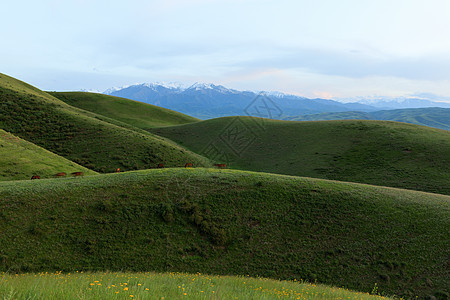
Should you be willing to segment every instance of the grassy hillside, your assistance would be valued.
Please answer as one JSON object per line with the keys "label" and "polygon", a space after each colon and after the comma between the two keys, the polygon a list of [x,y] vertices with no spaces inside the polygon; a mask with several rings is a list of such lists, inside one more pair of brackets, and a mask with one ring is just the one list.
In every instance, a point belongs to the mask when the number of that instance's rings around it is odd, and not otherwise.
{"label": "grassy hillside", "polygon": [[52,177],[57,173],[64,172],[68,174],[75,172],[82,172],[86,175],[96,174],[96,172],[89,170],[68,160],[31,143],[19,138],[0,129],[0,180],[16,180],[29,179],[34,175],[38,175],[42,178]]}
{"label": "grassy hillside", "polygon": [[231,168],[356,182],[426,191],[450,195],[450,132],[432,128],[403,123],[380,121],[336,121],[302,122],[268,120],[245,117],[230,117],[204,121],[192,124],[154,129],[152,132],[169,138],[195,152],[204,154],[219,163],[227,162]]}
{"label": "grassy hillside", "polygon": [[93,93],[79,92],[50,92],[48,93],[72,106],[96,113],[107,117],[121,121],[142,129],[164,126],[176,125],[192,123],[200,120],[187,115],[153,105],[127,99],[106,95]]}
{"label": "grassy hillside", "polygon": [[118,168],[126,170],[144,169],[154,167],[159,163],[163,163],[167,166],[183,166],[187,161],[197,165],[208,165],[208,160],[176,145],[172,142],[124,123],[70,106],[50,95],[6,75],[0,74],[0,128],[5,130],[86,167],[101,172],[110,172]]}
{"label": "grassy hillside", "polygon": [[288,118],[285,120],[300,121],[338,120],[348,120],[352,119],[354,120],[358,119],[363,120],[385,120],[409,123],[437,128],[446,130],[450,130],[450,108],[444,108],[433,107],[429,108],[415,108],[407,109],[385,110],[373,112],[361,112],[357,111],[347,112],[337,112],[306,115]]}
{"label": "grassy hillside", "polygon": [[432,295],[445,297],[450,291],[448,260],[449,255],[450,197],[441,195],[348,183],[230,170],[182,169],[151,170],[73,178],[32,181],[0,182],[0,270],[29,272],[59,270],[65,271],[84,270],[182,271],[191,273],[236,274],[298,280],[303,279],[366,292],[372,291],[376,283],[380,292],[411,297]]}
{"label": "grassy hillside", "polygon": [[6,299],[50,299],[54,300],[79,299],[153,299],[157,300],[164,299],[245,299],[330,299],[379,300],[388,298],[350,291],[321,285],[288,281],[282,281],[260,278],[225,276],[211,276],[202,274],[168,273],[159,274],[150,272],[142,273],[85,273],[63,274],[59,272],[54,273],[24,274],[17,276],[10,274],[4,274],[0,283],[0,295],[7,295]]}

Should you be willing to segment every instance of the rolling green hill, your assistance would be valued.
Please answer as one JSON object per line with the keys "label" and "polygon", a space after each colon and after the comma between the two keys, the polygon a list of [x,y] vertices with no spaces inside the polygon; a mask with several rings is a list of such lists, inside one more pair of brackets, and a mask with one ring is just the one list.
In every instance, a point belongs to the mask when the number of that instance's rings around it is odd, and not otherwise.
{"label": "rolling green hill", "polygon": [[156,106],[132,100],[106,95],[93,93],[79,92],[48,92],[53,96],[72,106],[77,107],[95,113],[129,124],[142,129],[165,126],[185,124],[199,121],[200,120],[184,114]]}
{"label": "rolling green hill", "polygon": [[167,166],[184,166],[185,163],[190,162],[198,166],[209,164],[207,159],[180,147],[172,142],[125,123],[73,107],[55,98],[50,95],[13,78],[0,74],[0,128],[5,130],[90,169],[101,172],[111,172],[118,168],[125,170],[145,169],[154,167],[159,163],[163,163]]}
{"label": "rolling green hill", "polygon": [[360,119],[363,120],[384,120],[402,122],[432,127],[446,130],[450,130],[450,108],[445,108],[431,107],[429,108],[416,108],[406,109],[386,110],[371,112],[360,112],[356,111],[348,112],[323,113],[319,114],[305,115],[297,117],[290,117],[285,120],[300,121],[338,120]]}
{"label": "rolling green hill", "polygon": [[403,123],[380,121],[334,121],[304,122],[282,121],[245,117],[229,117],[204,121],[185,125],[152,129],[154,133],[171,139],[193,151],[204,155],[218,163],[227,163],[231,168],[256,171],[321,178],[403,188],[450,195],[450,132],[443,130]]}
{"label": "rolling green hill", "polygon": [[408,297],[433,295],[437,297],[448,297],[450,272],[448,267],[450,215],[450,196],[357,184],[233,170],[189,169],[180,168],[140,171],[73,178],[52,179],[31,181],[0,182],[0,270],[15,272],[94,270],[175,271],[216,274],[236,274],[286,279],[303,279],[366,292],[372,291],[376,283],[380,292]]}
{"label": "rolling green hill", "polygon": [[86,175],[92,175],[97,173],[74,163],[68,160],[31,143],[19,138],[0,129],[0,181],[5,180],[16,180],[29,179],[34,175],[38,175],[42,178],[52,177],[57,173],[64,172],[68,174],[75,172],[82,172]]}

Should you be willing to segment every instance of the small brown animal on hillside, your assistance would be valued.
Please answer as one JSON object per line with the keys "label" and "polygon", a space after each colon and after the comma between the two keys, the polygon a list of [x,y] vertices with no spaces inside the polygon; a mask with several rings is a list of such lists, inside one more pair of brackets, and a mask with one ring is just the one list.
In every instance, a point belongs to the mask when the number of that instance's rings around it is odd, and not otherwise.
{"label": "small brown animal on hillside", "polygon": [[215,164],[213,165],[219,168],[226,168],[226,164]]}
{"label": "small brown animal on hillside", "polygon": [[41,179],[39,175],[33,175],[31,178],[31,180],[37,179]]}
{"label": "small brown animal on hillside", "polygon": [[115,172],[117,173],[120,172],[120,168],[117,168]]}
{"label": "small brown animal on hillside", "polygon": [[164,168],[164,164],[163,163],[159,163],[157,166],[157,168]]}
{"label": "small brown animal on hillside", "polygon": [[193,165],[192,163],[186,163],[185,166],[185,168],[191,167],[192,169]]}
{"label": "small brown animal on hillside", "polygon": [[61,172],[54,175],[57,177],[63,177],[67,175],[65,172]]}
{"label": "small brown animal on hillside", "polygon": [[73,176],[82,176],[83,174],[83,172],[74,172],[70,174]]}

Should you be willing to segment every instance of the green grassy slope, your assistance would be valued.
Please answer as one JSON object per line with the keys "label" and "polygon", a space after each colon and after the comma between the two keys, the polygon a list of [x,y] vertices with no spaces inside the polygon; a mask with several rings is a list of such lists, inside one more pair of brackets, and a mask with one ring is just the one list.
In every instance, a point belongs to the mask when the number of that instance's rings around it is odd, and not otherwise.
{"label": "green grassy slope", "polygon": [[209,120],[187,125],[153,129],[152,132],[167,137],[196,152],[204,154],[219,163],[228,161],[230,167],[238,169],[348,181],[426,191],[450,195],[450,131],[441,130],[409,124],[383,121],[338,121],[298,122],[267,120],[245,117],[231,117]]}
{"label": "green grassy slope", "polygon": [[0,128],[5,130],[86,167],[101,172],[110,172],[118,168],[126,170],[143,169],[154,167],[159,163],[163,163],[167,166],[183,166],[187,161],[197,165],[205,165],[209,163],[207,159],[180,147],[172,142],[121,122],[73,107],[49,95],[13,78],[0,74]]}
{"label": "green grassy slope", "polygon": [[200,120],[184,114],[160,107],[123,98],[100,94],[81,92],[48,92],[53,96],[72,106],[96,113],[114,119],[124,122],[142,129],[164,126],[176,125],[192,123]]}
{"label": "green grassy slope", "polygon": [[92,175],[97,173],[74,163],[68,160],[31,143],[19,138],[0,129],[0,181],[5,180],[18,180],[29,179],[34,175],[38,175],[42,178],[52,177],[57,173],[64,172],[68,174],[75,172],[82,172],[86,175]]}
{"label": "green grassy slope", "polygon": [[237,274],[288,279],[304,279],[367,292],[371,291],[376,282],[382,292],[406,296],[422,296],[449,293],[449,257],[450,197],[441,195],[348,183],[231,170],[191,169],[177,169],[151,170],[73,178],[30,181],[0,182],[0,271],[97,270],[178,271],[217,274]]}

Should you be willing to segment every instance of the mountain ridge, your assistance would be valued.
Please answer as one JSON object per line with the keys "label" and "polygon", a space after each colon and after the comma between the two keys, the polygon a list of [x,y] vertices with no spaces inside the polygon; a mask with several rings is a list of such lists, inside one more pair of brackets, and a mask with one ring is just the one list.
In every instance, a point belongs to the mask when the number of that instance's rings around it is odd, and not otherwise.
{"label": "mountain ridge", "polygon": [[249,115],[245,108],[251,105],[261,97],[263,97],[265,102],[269,102],[286,116],[294,116],[302,114],[309,114],[325,112],[334,112],[349,111],[357,109],[365,111],[373,111],[377,109],[367,105],[356,103],[342,103],[337,101],[317,98],[313,99],[281,93],[242,91],[227,88],[221,85],[217,85],[210,83],[196,83],[187,87],[181,87],[169,88],[165,85],[149,84],[132,85],[119,89],[110,89],[105,91],[104,94],[126,98],[171,109],[197,118],[204,119],[227,116]]}
{"label": "mountain ridge", "polygon": [[[113,88],[106,90],[103,94],[121,97],[167,108],[201,119],[208,119],[220,117],[244,115],[255,116],[248,113],[245,109],[262,97],[273,107],[280,111],[280,115],[274,119],[284,119],[290,117],[323,113],[347,112],[351,111],[372,112],[382,110],[409,108],[439,107],[450,108],[450,103],[433,101],[416,97],[408,98],[393,98],[361,99],[357,101],[344,102],[331,99],[310,98],[279,92],[270,92],[242,91],[228,88],[219,84],[197,82],[191,85],[184,85],[180,83],[161,83],[155,82],[130,85],[119,88]],[[268,115],[257,115],[263,117],[272,117]]]}

